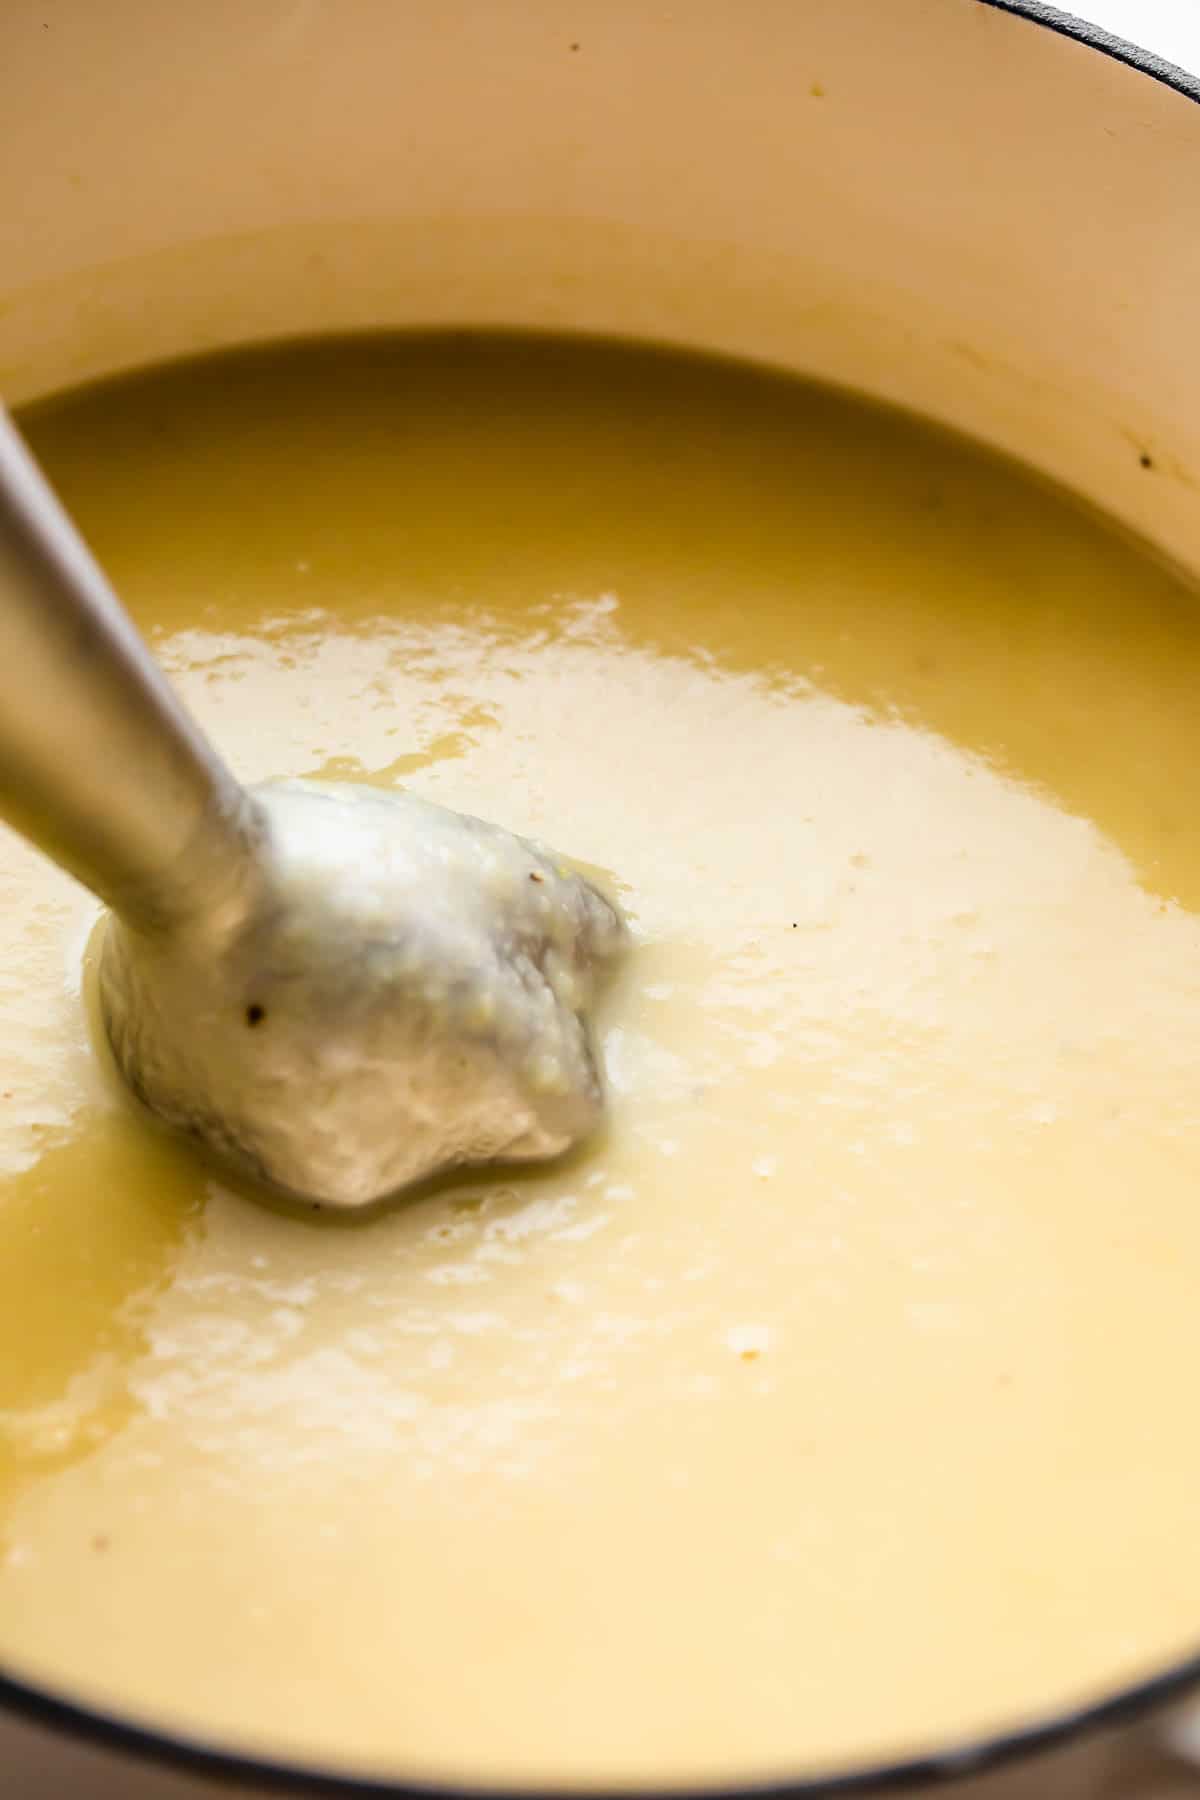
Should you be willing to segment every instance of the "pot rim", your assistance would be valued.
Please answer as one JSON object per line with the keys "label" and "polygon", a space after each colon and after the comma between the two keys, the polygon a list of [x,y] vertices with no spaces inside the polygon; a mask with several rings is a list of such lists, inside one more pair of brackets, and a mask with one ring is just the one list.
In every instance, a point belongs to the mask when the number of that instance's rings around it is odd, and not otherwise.
{"label": "pot rim", "polygon": [[[1137,1682],[1120,1687],[1099,1699],[1038,1717],[1021,1725],[894,1760],[863,1764],[805,1776],[645,1786],[502,1785],[368,1776],[223,1749],[198,1737],[139,1724],[14,1676],[0,1666],[0,1710],[86,1743],[235,1788],[344,1800],[717,1800],[813,1800],[878,1792],[899,1793],[979,1774],[1063,1745],[1076,1738],[1119,1726],[1180,1700],[1200,1684],[1200,1640],[1195,1651]],[[979,3],[1080,43],[1200,104],[1199,76],[1086,20],[1037,0],[979,0]]]}

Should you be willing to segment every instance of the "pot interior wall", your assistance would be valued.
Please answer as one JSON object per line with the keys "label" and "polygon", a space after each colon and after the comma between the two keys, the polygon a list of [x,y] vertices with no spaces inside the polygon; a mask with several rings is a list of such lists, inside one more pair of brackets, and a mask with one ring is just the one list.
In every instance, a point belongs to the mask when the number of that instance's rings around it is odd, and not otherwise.
{"label": "pot interior wall", "polygon": [[0,77],[7,154],[0,161],[0,389],[11,402],[114,369],[199,348],[289,334],[380,326],[482,324],[610,332],[746,355],[865,389],[983,437],[1068,483],[1188,564],[1200,564],[1200,347],[1193,302],[1200,289],[1200,108],[1182,94],[1085,46],[973,0],[710,0],[682,8],[652,0],[338,0],[105,0],[10,0],[0,20]]}

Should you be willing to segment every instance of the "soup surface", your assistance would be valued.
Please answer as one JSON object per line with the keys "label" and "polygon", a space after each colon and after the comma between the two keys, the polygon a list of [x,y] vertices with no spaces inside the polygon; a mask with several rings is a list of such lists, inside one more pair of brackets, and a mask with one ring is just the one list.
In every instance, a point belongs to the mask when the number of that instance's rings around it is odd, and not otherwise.
{"label": "soup surface", "polygon": [[895,1754],[1074,1703],[1190,1648],[1200,1630],[1200,1435],[1191,1424],[1200,1346],[1200,707],[1200,613],[1193,594],[1112,532],[1021,473],[899,417],[757,372],[609,346],[459,337],[304,346],[168,369],[49,403],[25,418],[34,445],[193,709],[245,778],[303,774],[402,785],[548,840],[613,873],[639,941],[603,1021],[613,1106],[606,1136],[560,1167],[445,1184],[366,1222],[289,1216],[252,1205],[132,1112],[89,1051],[79,973],[94,905],[16,840],[0,849],[0,1663],[66,1693],[227,1744],[364,1770],[496,1781],[688,1780],[770,1775]]}

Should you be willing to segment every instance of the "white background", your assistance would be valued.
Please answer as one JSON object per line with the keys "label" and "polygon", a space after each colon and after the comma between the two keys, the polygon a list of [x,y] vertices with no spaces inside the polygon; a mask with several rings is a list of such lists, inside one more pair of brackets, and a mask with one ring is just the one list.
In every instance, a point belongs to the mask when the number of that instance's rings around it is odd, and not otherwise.
{"label": "white background", "polygon": [[1200,0],[1073,0],[1058,0],[1061,9],[1086,18],[1116,35],[1154,50],[1159,56],[1200,74]]}

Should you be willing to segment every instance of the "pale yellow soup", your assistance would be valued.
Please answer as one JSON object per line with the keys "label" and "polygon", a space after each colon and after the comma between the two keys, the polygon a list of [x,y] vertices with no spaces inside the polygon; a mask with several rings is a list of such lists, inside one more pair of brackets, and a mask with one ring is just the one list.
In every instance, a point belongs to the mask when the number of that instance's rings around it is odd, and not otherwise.
{"label": "pale yellow soup", "polygon": [[1022,473],[905,419],[765,374],[614,347],[454,338],[311,346],[168,369],[51,403],[26,418],[34,445],[189,703],[243,776],[334,775],[412,789],[539,836],[610,872],[635,924],[636,951],[601,1020],[612,1098],[607,1135],[559,1167],[462,1178],[359,1224],[268,1211],[198,1164],[127,1106],[89,1047],[79,973],[95,904],[11,837],[0,853],[0,1665],[65,1694],[228,1746],[365,1771],[497,1782],[688,1781],[798,1773],[905,1753],[1040,1716],[1153,1670],[1200,1640],[1200,813],[1200,615],[1195,596],[1136,547]]}

